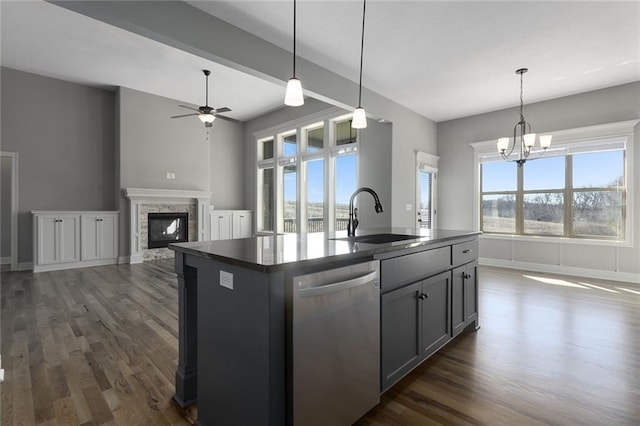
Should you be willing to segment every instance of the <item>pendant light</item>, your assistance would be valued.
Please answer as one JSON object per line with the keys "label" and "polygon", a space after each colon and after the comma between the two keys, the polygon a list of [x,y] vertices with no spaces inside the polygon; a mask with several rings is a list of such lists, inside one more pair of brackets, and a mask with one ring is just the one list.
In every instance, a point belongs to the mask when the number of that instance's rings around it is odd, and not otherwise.
{"label": "pendant light", "polygon": [[[527,160],[531,161],[541,157],[551,144],[552,135],[539,135],[539,142],[542,151],[538,152],[538,156],[530,158],[531,153],[537,152],[533,150],[537,134],[532,132],[531,125],[525,121],[523,110],[523,74],[527,72],[528,68],[522,68],[515,71],[520,77],[520,121],[514,126],[513,133],[513,141],[508,137],[499,138],[497,144],[498,151],[505,161],[516,162],[519,167],[523,166]],[[516,151],[517,157],[511,157],[517,145],[518,149]],[[508,153],[507,152],[511,143],[511,147]]]}
{"label": "pendant light", "polygon": [[366,113],[364,109],[361,105],[362,85],[363,52],[364,42],[365,21],[366,5],[366,0],[364,0],[363,3],[362,35],[361,38],[360,66],[359,85],[358,107],[354,111],[352,123],[352,127],[356,129],[361,129],[367,127]]}
{"label": "pendant light", "polygon": [[304,99],[302,89],[301,81],[296,78],[296,0],[293,3],[294,16],[293,25],[293,75],[289,80],[287,86],[284,103],[288,106],[300,106],[304,104]]}

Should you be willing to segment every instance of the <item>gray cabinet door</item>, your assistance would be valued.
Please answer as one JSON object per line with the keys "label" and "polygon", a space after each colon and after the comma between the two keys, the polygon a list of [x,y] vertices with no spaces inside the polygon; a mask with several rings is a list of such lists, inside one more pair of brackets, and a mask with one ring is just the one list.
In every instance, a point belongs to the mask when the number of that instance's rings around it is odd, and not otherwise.
{"label": "gray cabinet door", "polygon": [[382,371],[381,384],[381,390],[384,391],[421,361],[420,338],[420,332],[419,328],[420,320],[419,297],[422,286],[421,281],[390,292],[381,296],[381,367]]}
{"label": "gray cabinet door", "polygon": [[464,308],[465,322],[467,326],[475,321],[477,324],[478,312],[478,296],[477,273],[477,262],[472,262],[466,265],[465,265],[467,277],[464,284],[465,289],[464,292],[464,301],[465,299]]}
{"label": "gray cabinet door", "polygon": [[465,265],[457,268],[452,271],[452,336],[454,337],[463,331],[466,325],[465,296],[465,279],[466,269]]}
{"label": "gray cabinet door", "polygon": [[421,294],[418,296],[421,304],[421,338],[422,356],[426,358],[437,350],[449,340],[451,336],[450,297],[451,273],[446,272],[427,279],[422,282]]}

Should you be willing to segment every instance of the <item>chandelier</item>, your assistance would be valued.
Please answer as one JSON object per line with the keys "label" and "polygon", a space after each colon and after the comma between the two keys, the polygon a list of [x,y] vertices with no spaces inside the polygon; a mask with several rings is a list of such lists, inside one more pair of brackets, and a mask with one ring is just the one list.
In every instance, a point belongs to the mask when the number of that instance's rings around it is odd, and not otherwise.
{"label": "chandelier", "polygon": [[[513,133],[513,141],[508,137],[499,138],[497,144],[497,148],[504,160],[517,163],[520,168],[527,160],[533,160],[541,157],[551,144],[552,135],[539,135],[539,145],[542,151],[535,151],[534,147],[536,139],[536,134],[532,133],[532,129],[530,124],[526,122],[523,113],[523,74],[527,72],[527,68],[516,69],[516,74],[520,74],[520,121],[514,126]],[[531,153],[539,153],[536,157],[530,158]]]}

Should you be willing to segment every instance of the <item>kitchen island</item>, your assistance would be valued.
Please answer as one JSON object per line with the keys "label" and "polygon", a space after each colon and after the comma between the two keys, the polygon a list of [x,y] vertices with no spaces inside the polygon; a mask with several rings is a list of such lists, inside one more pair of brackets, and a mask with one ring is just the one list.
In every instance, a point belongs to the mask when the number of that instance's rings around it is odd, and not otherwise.
{"label": "kitchen island", "polygon": [[[391,228],[358,231],[358,236],[347,238],[345,232],[275,235],[236,240],[182,243],[169,245],[175,252],[179,291],[179,361],[176,373],[176,400],[182,407],[198,402],[198,424],[252,425],[321,424],[321,413],[341,409],[332,403],[314,399],[319,411],[309,417],[309,405],[301,409],[305,396],[316,384],[319,389],[327,377],[345,375],[339,365],[323,365],[321,351],[352,353],[358,351],[363,371],[348,381],[375,387],[376,397],[465,329],[478,329],[477,280],[478,232],[468,231]],[[343,316],[359,308],[346,308],[346,299],[329,306],[323,297],[316,304],[326,310],[324,317],[344,321],[321,330],[300,317],[301,308],[294,308],[298,287],[330,271],[341,271],[346,290],[340,293],[365,299],[354,286],[364,283],[375,291],[375,306],[352,321]],[[319,342],[331,336],[342,336],[350,328],[356,330],[349,339],[336,337],[328,349]],[[339,416],[348,425],[373,406],[369,405],[354,417]],[[314,356],[318,363],[309,365],[309,355],[301,359],[301,353]],[[307,318],[318,317],[318,312],[307,313]],[[319,294],[317,288],[305,291]],[[298,378],[307,375],[306,383]],[[358,406],[355,401],[345,405]]]}

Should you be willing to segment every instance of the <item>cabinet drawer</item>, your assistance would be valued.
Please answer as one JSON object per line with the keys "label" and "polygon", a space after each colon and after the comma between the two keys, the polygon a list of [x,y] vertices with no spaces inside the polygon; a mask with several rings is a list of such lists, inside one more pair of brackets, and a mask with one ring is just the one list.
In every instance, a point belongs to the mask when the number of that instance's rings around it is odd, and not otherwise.
{"label": "cabinet drawer", "polygon": [[454,267],[470,262],[478,258],[478,240],[457,244],[452,245],[452,263]]}
{"label": "cabinet drawer", "polygon": [[450,246],[428,250],[381,261],[381,291],[387,291],[396,288],[404,284],[410,283],[419,280],[450,268],[451,262],[451,255]]}

